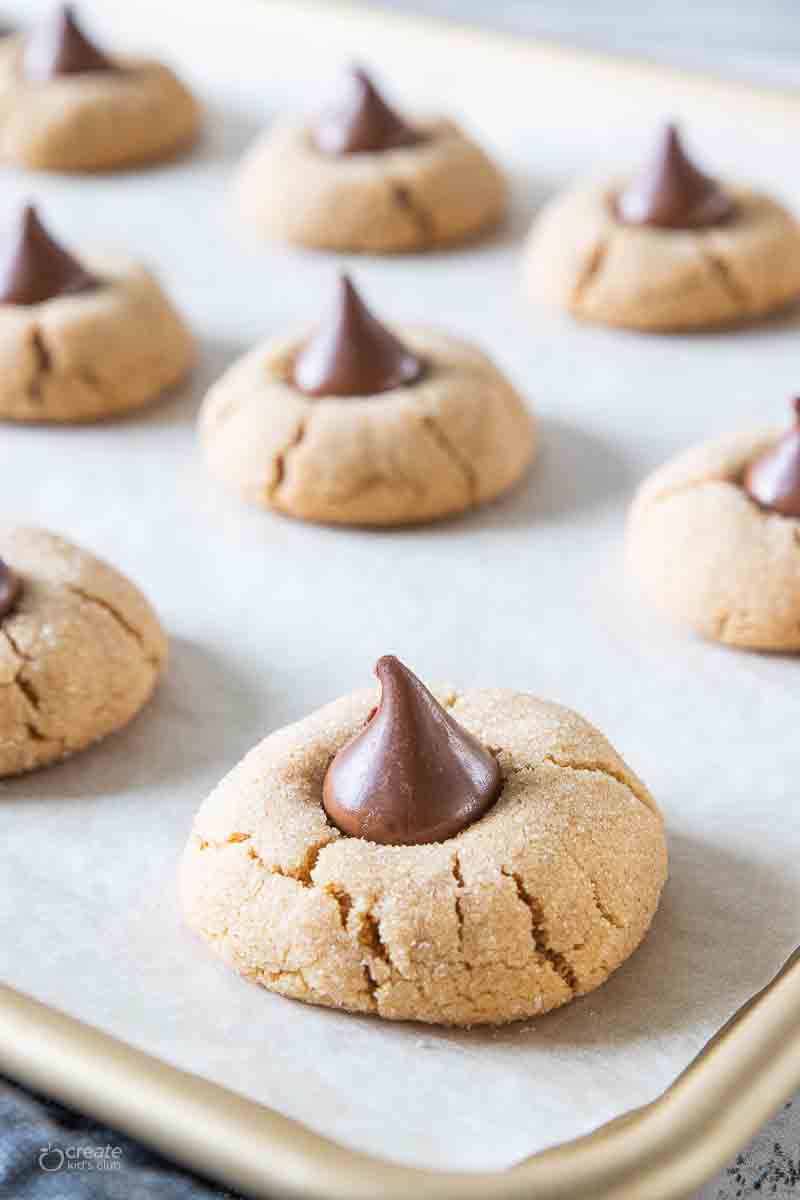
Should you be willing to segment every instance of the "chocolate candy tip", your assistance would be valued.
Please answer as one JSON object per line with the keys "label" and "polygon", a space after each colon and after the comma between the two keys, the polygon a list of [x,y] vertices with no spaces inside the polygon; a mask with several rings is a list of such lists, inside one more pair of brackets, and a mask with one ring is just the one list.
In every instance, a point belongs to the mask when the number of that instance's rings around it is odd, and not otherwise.
{"label": "chocolate candy tip", "polygon": [[381,700],[365,727],[340,749],[328,769],[323,786],[323,806],[331,822],[345,834],[385,845],[415,845],[441,842],[455,836],[490,810],[501,792],[502,778],[496,758],[443,708],[422,683],[395,655],[384,655],[376,662],[375,671],[381,685]]}
{"label": "chocolate candy tip", "polygon": [[310,396],[357,397],[371,395],[414,383],[423,373],[423,363],[372,314],[359,295],[348,274],[341,274],[337,282],[334,302],[329,313],[297,353],[292,368],[292,380],[301,391]]}

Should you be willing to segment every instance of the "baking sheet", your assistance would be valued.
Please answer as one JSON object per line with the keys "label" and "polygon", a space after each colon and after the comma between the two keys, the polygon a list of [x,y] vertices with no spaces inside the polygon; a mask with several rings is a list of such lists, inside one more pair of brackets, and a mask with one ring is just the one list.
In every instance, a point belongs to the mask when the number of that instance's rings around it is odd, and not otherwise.
{"label": "baking sheet", "polygon": [[[558,61],[500,54],[479,39],[401,34],[377,20],[304,15],[302,6],[196,5],[141,3],[121,9],[86,0],[81,11],[116,44],[161,51],[182,69],[209,106],[209,135],[196,154],[174,165],[99,179],[60,179],[5,171],[3,217],[31,196],[68,242],[128,248],[155,265],[198,331],[203,357],[193,383],[162,407],[117,424],[82,430],[3,428],[0,494],[4,518],[39,522],[73,537],[128,572],[152,598],[173,641],[170,670],[153,703],[128,731],[56,769],[0,785],[0,975],[5,981],[165,1058],[242,1092],[343,1142],[408,1164],[479,1169],[505,1166],[655,1097],[739,1004],[768,980],[797,943],[800,908],[798,660],[738,654],[683,639],[650,617],[626,591],[620,567],[622,520],[631,489],[645,472],[686,443],[741,425],[782,420],[797,383],[798,312],[738,333],[655,339],[584,328],[528,310],[518,286],[519,240],[541,198],[576,172],[637,161],[662,116],[681,116],[709,167],[757,181],[800,207],[800,179],[787,176],[786,148],[800,121],[778,103],[731,105],[711,88],[667,90],[656,75],[565,74]],[[673,874],[649,940],[603,989],[557,1014],[498,1031],[446,1032],[299,1006],[237,980],[179,925],[173,875],[195,808],[221,775],[262,735],[367,680],[377,655],[396,652],[427,679],[528,689],[576,707],[603,729],[655,792],[668,822]],[[433,257],[349,261],[367,297],[387,318],[438,321],[483,345],[511,375],[541,417],[542,452],[530,478],[506,500],[478,514],[425,530],[375,533],[314,528],[245,509],[208,479],[195,444],[193,420],[205,386],[252,341],[317,316],[339,260],[258,246],[238,226],[228,197],[232,166],[261,125],[283,107],[318,103],[338,66],[355,58],[371,64],[408,106],[454,110],[493,148],[514,177],[514,212],[507,228],[489,244]],[[49,3],[7,3],[8,16],[28,21]]]}

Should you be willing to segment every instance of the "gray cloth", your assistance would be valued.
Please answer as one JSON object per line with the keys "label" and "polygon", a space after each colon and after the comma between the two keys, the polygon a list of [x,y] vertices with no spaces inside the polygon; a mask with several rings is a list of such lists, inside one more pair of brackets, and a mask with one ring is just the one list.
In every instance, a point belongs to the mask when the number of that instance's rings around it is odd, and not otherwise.
{"label": "gray cloth", "polygon": [[236,1200],[236,1194],[215,1187],[184,1171],[125,1136],[42,1097],[31,1094],[0,1078],[0,1200]]}

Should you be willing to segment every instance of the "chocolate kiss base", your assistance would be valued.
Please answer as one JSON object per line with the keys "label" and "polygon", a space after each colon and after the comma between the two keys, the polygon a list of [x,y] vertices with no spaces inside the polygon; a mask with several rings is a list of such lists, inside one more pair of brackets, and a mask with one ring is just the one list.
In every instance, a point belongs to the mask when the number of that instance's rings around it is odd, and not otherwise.
{"label": "chocolate kiss base", "polygon": [[340,277],[333,310],[296,355],[291,371],[291,382],[307,395],[317,397],[329,396],[352,397],[371,395],[411,384],[422,376],[423,365],[369,310],[361,299],[348,276]]}
{"label": "chocolate kiss base", "polygon": [[29,205],[23,209],[16,235],[0,262],[0,304],[28,306],[38,304],[60,296],[73,295],[100,287],[100,281],[84,269],[81,264],[52,238],[42,224],[34,208]]}
{"label": "chocolate kiss base", "polygon": [[800,518],[800,398],[796,398],[793,403],[796,418],[794,426],[771,448],[752,462],[744,473],[741,485],[753,501],[765,510],[790,518]]}
{"label": "chocolate kiss base", "polygon": [[12,611],[18,600],[21,592],[21,580],[1,558],[0,561],[0,621]]}
{"label": "chocolate kiss base", "polygon": [[319,117],[312,129],[312,139],[319,152],[334,156],[343,156],[360,153],[374,153],[414,145],[426,139],[410,127],[385,101],[367,74],[357,67],[348,76],[346,92],[340,104]]}
{"label": "chocolate kiss base", "polygon": [[418,678],[394,656],[383,656],[374,668],[381,685],[381,701],[364,729],[341,748],[328,769],[323,786],[323,806],[331,822],[345,834],[385,845],[418,845],[445,841],[465,829],[493,806],[502,790],[502,776],[496,759],[439,704]]}
{"label": "chocolate kiss base", "polygon": [[676,127],[669,125],[664,131],[651,163],[615,200],[614,213],[623,223],[673,229],[701,228],[721,224],[732,216],[734,209],[732,201],[719,184],[696,168],[683,150]]}

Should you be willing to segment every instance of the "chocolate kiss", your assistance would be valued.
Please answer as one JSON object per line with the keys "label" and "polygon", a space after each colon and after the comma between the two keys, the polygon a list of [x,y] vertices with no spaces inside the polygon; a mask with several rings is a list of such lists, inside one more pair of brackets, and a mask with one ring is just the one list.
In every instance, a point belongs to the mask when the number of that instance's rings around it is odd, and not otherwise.
{"label": "chocolate kiss", "polygon": [[57,9],[48,22],[33,32],[26,41],[22,59],[22,75],[32,82],[43,82],[61,76],[102,71],[113,71],[119,69],[83,33],[76,22],[72,6],[64,5]]}
{"label": "chocolate kiss", "polygon": [[793,403],[795,414],[795,424],[776,444],[753,461],[744,475],[744,488],[752,499],[762,507],[787,517],[800,518],[800,398],[796,398]]}
{"label": "chocolate kiss", "polygon": [[0,621],[13,609],[21,591],[21,582],[19,578],[1,558],[0,561]]}
{"label": "chocolate kiss", "polygon": [[393,655],[380,658],[374,670],[382,686],[380,703],[365,728],[342,747],[329,766],[323,785],[323,807],[331,820],[343,833],[386,845],[411,845],[440,842],[454,836],[480,817],[495,803],[503,782],[497,760],[439,704],[418,678]]}
{"label": "chocolate kiss", "polygon": [[23,210],[16,233],[0,258],[0,304],[34,305],[56,297],[84,292],[99,286],[99,281],[85,270],[79,262],[53,240],[40,222],[33,206],[28,205]]}
{"label": "chocolate kiss", "polygon": [[347,397],[371,395],[412,383],[422,375],[423,364],[384,326],[372,314],[360,298],[348,276],[341,275],[333,310],[299,351],[295,359],[292,372],[293,381],[300,390],[311,396],[343,396]]}
{"label": "chocolate kiss", "polygon": [[313,140],[318,149],[324,153],[339,156],[358,153],[379,152],[415,144],[423,140],[422,136],[406,124],[403,120],[384,100],[366,73],[357,67],[348,73],[345,93],[339,104],[319,116],[312,129]]}
{"label": "chocolate kiss", "polygon": [[685,154],[675,126],[669,124],[662,134],[652,161],[616,199],[617,215],[626,223],[678,229],[697,228],[717,224],[728,218],[734,209],[731,199],[718,183],[698,170]]}

